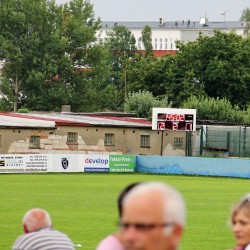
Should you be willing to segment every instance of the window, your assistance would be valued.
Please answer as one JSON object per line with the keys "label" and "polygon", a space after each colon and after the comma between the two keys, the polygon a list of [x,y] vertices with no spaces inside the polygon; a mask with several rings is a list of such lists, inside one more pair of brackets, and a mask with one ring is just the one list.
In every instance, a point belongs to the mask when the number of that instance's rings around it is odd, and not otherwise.
{"label": "window", "polygon": [[138,49],[141,50],[142,48],[141,44],[142,40],[141,36],[139,39],[138,37]]}
{"label": "window", "polygon": [[67,139],[67,144],[76,144],[78,141],[78,136],[76,132],[68,132]]}
{"label": "window", "polygon": [[153,49],[157,50],[157,38],[155,38],[155,47],[154,45],[155,48]]}
{"label": "window", "polygon": [[140,140],[140,147],[150,147],[150,136],[148,135],[141,135]]}
{"label": "window", "polygon": [[165,48],[167,51],[168,47],[168,39],[166,37],[165,42]]}
{"label": "window", "polygon": [[160,50],[162,50],[162,38],[160,38]]}
{"label": "window", "polygon": [[29,147],[32,148],[40,148],[40,136],[30,136]]}
{"label": "window", "polygon": [[114,134],[105,133],[107,134],[105,134],[104,145],[107,146],[114,146],[115,142],[114,144]]}
{"label": "window", "polygon": [[184,148],[184,144],[183,137],[174,137],[174,149],[183,149]]}
{"label": "window", "polygon": [[170,48],[172,51],[173,47],[173,39],[171,37],[170,42]]}

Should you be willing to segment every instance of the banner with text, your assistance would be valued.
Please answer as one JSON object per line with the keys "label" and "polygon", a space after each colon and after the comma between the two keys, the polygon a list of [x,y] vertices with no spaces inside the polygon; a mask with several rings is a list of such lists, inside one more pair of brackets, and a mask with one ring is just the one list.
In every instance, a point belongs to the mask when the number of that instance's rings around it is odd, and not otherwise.
{"label": "banner with text", "polygon": [[0,173],[41,173],[52,172],[49,156],[48,155],[38,154],[33,154],[29,155],[25,154],[15,155],[5,154],[7,155],[0,155]]}
{"label": "banner with text", "polygon": [[109,155],[94,155],[87,154],[89,155],[84,155],[83,160],[83,169],[81,169],[85,172],[108,172],[109,170]]}
{"label": "banner with text", "polygon": [[0,173],[35,173],[58,172],[62,173],[73,172],[134,172],[135,164],[136,160],[136,156],[130,155],[114,155],[92,154],[25,154],[6,154],[4,155],[0,155]]}
{"label": "banner with text", "polygon": [[110,155],[109,158],[109,171],[112,172],[134,172],[135,163],[135,159],[136,159],[134,155]]}

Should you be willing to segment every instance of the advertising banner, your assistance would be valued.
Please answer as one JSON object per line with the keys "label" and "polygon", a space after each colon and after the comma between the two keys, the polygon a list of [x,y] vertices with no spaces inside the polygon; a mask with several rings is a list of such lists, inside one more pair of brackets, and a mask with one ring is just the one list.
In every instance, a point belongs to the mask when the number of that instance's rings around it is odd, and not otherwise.
{"label": "advertising banner", "polygon": [[26,155],[11,155],[5,154],[7,155],[0,155],[0,173],[40,173],[51,172],[51,164],[49,163],[49,159],[48,155],[36,154]]}
{"label": "advertising banner", "polygon": [[79,172],[79,166],[78,168],[79,163],[78,161],[79,155],[77,154],[54,154],[52,157],[52,168],[53,172],[60,172],[64,173],[69,172]]}
{"label": "advertising banner", "polygon": [[84,155],[83,164],[83,169],[81,169],[85,172],[108,172],[109,170],[109,155],[94,155],[86,154],[88,155]]}
{"label": "advertising banner", "polygon": [[134,155],[110,155],[109,158],[109,171],[112,172],[134,172],[135,163],[135,159],[136,159]]}

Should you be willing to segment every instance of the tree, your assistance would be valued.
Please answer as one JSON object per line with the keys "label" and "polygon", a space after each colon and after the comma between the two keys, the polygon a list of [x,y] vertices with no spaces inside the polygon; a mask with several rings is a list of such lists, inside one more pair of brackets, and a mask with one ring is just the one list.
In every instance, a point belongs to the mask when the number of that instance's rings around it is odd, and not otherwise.
{"label": "tree", "polygon": [[167,96],[172,103],[173,107],[179,107],[183,101],[192,95],[204,95],[204,89],[203,85],[196,80],[195,75],[192,69],[193,68],[189,69],[189,65],[184,63],[183,59],[178,56],[167,55],[163,57],[159,58],[152,56],[145,57],[139,56],[136,57],[128,63],[127,69],[128,87],[129,92],[137,92],[141,90],[148,91],[152,93],[154,97],[163,98],[161,97]]}
{"label": "tree", "polygon": [[[77,91],[75,82],[78,81],[77,87],[88,80],[88,70],[76,70],[90,68],[97,64],[101,56],[96,54],[95,49],[92,45],[95,40],[95,34],[99,27],[100,20],[94,20],[93,6],[83,0],[73,0],[63,6],[55,5],[55,1],[43,0],[2,0],[0,7],[0,24],[1,28],[0,43],[1,59],[6,61],[3,70],[3,75],[5,82],[13,92],[12,96],[8,95],[7,98],[14,103],[14,111],[16,111],[19,105],[26,106],[30,109],[43,110],[59,110],[62,104],[71,104],[74,92]],[[83,80],[78,75],[84,75]]]}
{"label": "tree", "polygon": [[250,42],[249,38],[245,38],[232,32],[228,33],[218,31],[214,31],[214,36],[209,37],[205,36],[200,36],[196,41],[185,44],[181,43],[178,44],[179,52],[177,58],[179,62],[178,66],[180,71],[191,74],[193,81],[200,85],[203,85],[206,93],[209,97],[224,99],[225,98],[230,101],[234,105],[239,105],[243,107],[248,104],[250,91]]}
{"label": "tree", "polygon": [[250,9],[248,8],[244,9],[243,9],[240,19],[240,21],[244,22],[245,26],[244,33],[245,35],[249,35],[250,27]]}
{"label": "tree", "polygon": [[144,45],[145,51],[145,56],[153,55],[152,37],[152,35],[151,28],[147,25],[146,25],[143,30],[142,33],[142,41]]}
{"label": "tree", "polygon": [[107,44],[110,55],[109,61],[109,65],[111,66],[113,74],[110,77],[111,82],[119,92],[118,100],[119,104],[118,109],[121,110],[124,105],[126,99],[127,87],[127,68],[126,68],[128,61],[134,57],[136,50],[135,43],[135,39],[132,33],[125,27],[117,24],[108,35],[108,39]]}
{"label": "tree", "polygon": [[136,93],[129,93],[125,106],[125,111],[130,112],[137,114],[138,117],[147,118],[150,120],[152,119],[152,108],[155,107],[165,107],[163,108],[171,107],[171,102],[169,102],[167,97],[161,98],[163,99],[155,98],[151,92],[147,91],[140,91]]}

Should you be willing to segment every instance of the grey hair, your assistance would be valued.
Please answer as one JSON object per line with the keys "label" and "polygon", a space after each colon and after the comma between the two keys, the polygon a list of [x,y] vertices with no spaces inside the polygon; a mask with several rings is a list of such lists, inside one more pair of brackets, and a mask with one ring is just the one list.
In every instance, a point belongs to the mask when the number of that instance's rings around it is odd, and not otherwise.
{"label": "grey hair", "polygon": [[250,193],[247,194],[239,201],[232,206],[231,212],[230,225],[232,226],[235,215],[241,210],[243,211],[246,216],[250,218]]}
{"label": "grey hair", "polygon": [[35,208],[26,212],[24,216],[22,221],[23,225],[25,225],[29,232],[31,232],[39,229],[45,227],[51,227],[52,225],[51,217],[47,211],[40,208]]}
{"label": "grey hair", "polygon": [[186,207],[185,202],[180,192],[174,188],[164,183],[158,182],[144,182],[133,188],[124,200],[123,203],[124,204],[132,197],[139,194],[146,194],[150,192],[157,192],[162,195],[165,205],[165,212],[164,214],[166,222],[169,222],[178,224],[184,227],[186,223]]}

